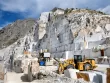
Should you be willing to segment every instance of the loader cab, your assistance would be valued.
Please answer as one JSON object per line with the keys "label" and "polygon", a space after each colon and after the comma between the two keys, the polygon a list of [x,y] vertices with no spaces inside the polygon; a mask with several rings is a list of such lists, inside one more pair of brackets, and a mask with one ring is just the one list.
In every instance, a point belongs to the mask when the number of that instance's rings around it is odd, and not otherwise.
{"label": "loader cab", "polygon": [[74,63],[76,64],[76,68],[78,68],[78,67],[77,63],[80,62],[84,61],[82,59],[82,55],[74,55]]}

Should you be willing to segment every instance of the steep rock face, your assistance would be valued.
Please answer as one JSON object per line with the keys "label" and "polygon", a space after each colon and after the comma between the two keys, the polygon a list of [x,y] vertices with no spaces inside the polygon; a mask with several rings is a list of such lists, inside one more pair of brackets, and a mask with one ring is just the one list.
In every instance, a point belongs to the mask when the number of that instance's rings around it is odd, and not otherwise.
{"label": "steep rock face", "polygon": [[10,24],[4,28],[0,30],[0,48],[3,48],[8,46],[12,44],[18,40],[19,39],[23,37],[28,33],[31,33],[33,30],[33,25],[34,25],[36,21],[33,19],[28,19],[24,20],[18,20],[12,24]]}
{"label": "steep rock face", "polygon": [[110,24],[110,17],[109,15],[105,15],[99,12],[90,10],[81,9],[79,10],[73,10],[70,12],[68,13],[67,11],[65,14],[57,15],[50,15],[50,19],[51,18],[49,22],[47,22],[46,32],[42,39],[38,42],[40,42],[38,46],[36,46],[40,48],[38,49],[48,49],[52,54],[52,55],[56,56],[60,56],[60,57],[64,55],[64,52],[69,51],[78,51],[88,49],[92,49],[94,47],[98,47],[96,46],[102,45],[107,46],[109,44],[110,30],[109,32]]}
{"label": "steep rock face", "polygon": [[39,40],[40,38],[41,40],[46,33],[46,29],[49,18],[48,18],[50,14],[50,12],[46,12],[42,13],[38,21],[39,25],[39,32],[38,30],[39,34],[38,32],[39,36]]}

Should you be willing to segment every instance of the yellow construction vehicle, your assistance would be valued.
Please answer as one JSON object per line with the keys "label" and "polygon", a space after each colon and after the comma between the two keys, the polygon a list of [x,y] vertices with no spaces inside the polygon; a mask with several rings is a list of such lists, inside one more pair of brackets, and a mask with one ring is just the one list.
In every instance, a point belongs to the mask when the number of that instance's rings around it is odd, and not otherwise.
{"label": "yellow construction vehicle", "polygon": [[58,71],[59,74],[62,74],[63,73],[65,69],[73,68],[73,70],[75,66],[74,61],[73,59],[69,59],[64,61],[64,62],[58,60],[54,58],[59,64]]}
{"label": "yellow construction vehicle", "polygon": [[93,59],[86,59],[82,60],[82,55],[74,55],[74,59],[69,59],[63,62],[56,60],[58,59],[54,59],[58,62],[59,62],[58,73],[61,74],[63,73],[65,69],[74,68],[72,69],[77,69],[81,71],[82,70],[83,71],[92,70],[97,67],[95,63],[95,60]]}

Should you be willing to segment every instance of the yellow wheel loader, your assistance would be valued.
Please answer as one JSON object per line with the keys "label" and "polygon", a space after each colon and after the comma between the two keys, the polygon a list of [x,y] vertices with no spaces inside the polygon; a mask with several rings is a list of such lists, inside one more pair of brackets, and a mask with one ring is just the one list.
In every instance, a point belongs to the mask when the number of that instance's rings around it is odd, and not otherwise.
{"label": "yellow wheel loader", "polygon": [[63,62],[56,60],[58,59],[54,59],[58,62],[59,62],[58,73],[61,74],[63,73],[65,69],[74,68],[72,69],[77,69],[81,71],[93,70],[93,69],[97,67],[95,63],[95,60],[93,59],[86,59],[82,60],[82,55],[74,55],[74,59],[69,59]]}
{"label": "yellow wheel loader", "polygon": [[69,59],[63,62],[59,61],[56,59],[55,60],[59,63],[58,72],[60,74],[62,74],[63,73],[65,69],[73,68],[74,70],[75,65],[73,59]]}

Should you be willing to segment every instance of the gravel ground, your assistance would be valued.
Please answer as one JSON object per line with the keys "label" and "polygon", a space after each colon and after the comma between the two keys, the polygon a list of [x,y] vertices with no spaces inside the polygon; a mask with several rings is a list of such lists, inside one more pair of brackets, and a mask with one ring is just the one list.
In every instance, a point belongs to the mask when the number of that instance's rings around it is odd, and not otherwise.
{"label": "gravel ground", "polygon": [[59,75],[53,72],[48,72],[46,73],[47,75],[43,77],[44,78],[37,80],[39,79],[35,80],[31,81],[33,82],[28,82],[27,80],[27,76],[26,76],[22,73],[18,74],[13,72],[8,72],[7,75],[7,82],[5,83],[93,83],[91,82],[87,82],[81,79],[77,80],[72,79],[62,76],[64,75]]}
{"label": "gravel ground", "polygon": [[[8,72],[7,73],[7,82],[5,83],[93,83],[91,82],[87,82],[81,79],[76,80],[68,78],[63,75],[56,74],[55,72],[50,71],[51,68],[52,69],[51,67],[50,69],[49,67],[49,71],[44,71],[44,69],[43,67],[42,69],[43,71],[39,71],[42,72],[44,75],[45,76],[41,79],[35,79],[31,82],[28,82],[27,77],[28,76],[23,73]],[[102,72],[106,72],[106,67],[107,69],[108,65],[102,65],[98,64],[98,66],[95,70],[101,71]],[[45,70],[47,69],[46,67]]]}

